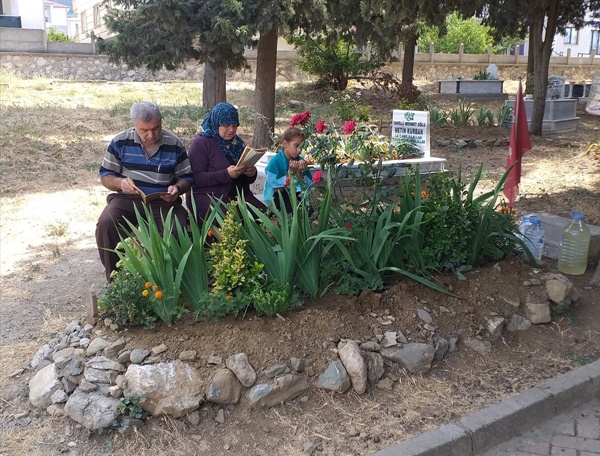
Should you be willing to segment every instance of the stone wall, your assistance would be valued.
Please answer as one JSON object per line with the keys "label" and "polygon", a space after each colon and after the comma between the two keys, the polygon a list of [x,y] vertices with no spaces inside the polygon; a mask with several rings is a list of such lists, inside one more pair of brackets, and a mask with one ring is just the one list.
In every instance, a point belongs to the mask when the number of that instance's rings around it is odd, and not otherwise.
{"label": "stone wall", "polygon": [[[26,77],[34,77],[39,76],[64,79],[120,81],[156,81],[179,80],[200,81],[203,76],[203,65],[192,61],[188,62],[183,68],[173,71],[162,70],[154,74],[146,69],[130,69],[124,64],[117,65],[109,63],[108,57],[101,55],[83,55],[19,53],[0,53],[0,69],[11,71]],[[487,64],[468,64],[417,62],[415,66],[415,80],[435,81],[452,77],[460,76],[469,80],[473,75],[486,68]],[[569,82],[591,82],[594,73],[600,71],[600,59],[596,59],[597,64],[557,65],[550,65],[549,74],[563,76]],[[304,81],[309,79],[307,75],[298,70],[295,61],[286,57],[278,60],[277,81]],[[497,64],[499,78],[505,80],[514,80],[525,77],[526,66],[522,64]],[[249,56],[247,68],[239,71],[229,71],[228,80],[253,82],[255,78],[256,60]],[[401,78],[402,64],[397,62],[386,65],[385,70]]]}

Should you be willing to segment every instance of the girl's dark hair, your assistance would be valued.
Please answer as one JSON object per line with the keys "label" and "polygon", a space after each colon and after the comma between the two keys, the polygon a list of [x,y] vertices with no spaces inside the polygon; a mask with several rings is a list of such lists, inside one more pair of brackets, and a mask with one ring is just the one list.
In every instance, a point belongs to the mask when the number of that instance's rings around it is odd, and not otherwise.
{"label": "girl's dark hair", "polygon": [[281,141],[283,144],[283,141],[291,141],[294,137],[299,136],[305,139],[306,135],[298,128],[293,126],[289,126],[284,132],[282,136]]}

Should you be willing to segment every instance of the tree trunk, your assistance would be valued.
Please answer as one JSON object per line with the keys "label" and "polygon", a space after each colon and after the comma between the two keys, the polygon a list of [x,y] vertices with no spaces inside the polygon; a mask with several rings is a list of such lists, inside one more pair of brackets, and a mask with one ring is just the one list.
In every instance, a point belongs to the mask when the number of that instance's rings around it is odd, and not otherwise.
{"label": "tree trunk", "polygon": [[528,48],[527,71],[527,75],[533,75],[535,71],[534,60],[533,34],[533,28],[534,27],[530,26],[529,31]]}
{"label": "tree trunk", "polygon": [[411,33],[406,40],[404,52],[402,72],[402,81],[409,84],[413,84],[414,67],[415,53],[415,49],[418,38],[418,33]]}
{"label": "tree trunk", "polygon": [[535,69],[534,74],[535,85],[534,98],[534,106],[531,118],[530,133],[541,137],[542,133],[548,79],[549,65],[554,37],[556,32],[557,24],[560,13],[561,0],[551,0],[546,10],[540,10],[534,18],[532,26],[532,32],[534,56],[534,65]]}
{"label": "tree trunk", "polygon": [[278,28],[276,24],[272,29],[265,33],[261,33],[258,44],[257,55],[257,64],[255,88],[255,109],[256,113],[254,125],[254,134],[252,144],[253,147],[267,147],[271,146],[271,134],[274,130],[275,114],[275,94],[277,59],[277,50]]}
{"label": "tree trunk", "polygon": [[202,101],[203,110],[209,111],[219,102],[227,101],[226,92],[226,75],[224,66],[220,63],[212,62],[206,62],[204,66]]}

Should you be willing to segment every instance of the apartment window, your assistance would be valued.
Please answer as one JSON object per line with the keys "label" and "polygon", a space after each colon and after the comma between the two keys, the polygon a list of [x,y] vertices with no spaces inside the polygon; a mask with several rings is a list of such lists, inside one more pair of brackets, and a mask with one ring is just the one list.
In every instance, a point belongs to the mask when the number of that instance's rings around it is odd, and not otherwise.
{"label": "apartment window", "polygon": [[88,27],[87,26],[87,21],[86,12],[82,12],[80,16],[81,30],[82,32],[86,32]]}
{"label": "apartment window", "polygon": [[93,7],[94,27],[97,27],[101,25],[101,19],[100,4],[98,4]]}
{"label": "apartment window", "polygon": [[567,44],[572,44],[574,45],[578,43],[578,32],[575,28],[570,27],[565,30],[565,38],[564,43]]}
{"label": "apartment window", "polygon": [[595,50],[596,55],[600,55],[600,30],[592,30],[591,48],[590,53],[592,51],[591,50]]}

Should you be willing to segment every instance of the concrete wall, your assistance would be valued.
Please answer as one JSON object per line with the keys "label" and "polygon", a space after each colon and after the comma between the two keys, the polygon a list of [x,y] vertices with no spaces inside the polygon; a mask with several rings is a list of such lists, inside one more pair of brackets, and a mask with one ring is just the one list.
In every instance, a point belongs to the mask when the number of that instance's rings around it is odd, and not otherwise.
{"label": "concrete wall", "polygon": [[[15,72],[27,77],[42,76],[65,79],[121,81],[154,81],[179,80],[200,81],[203,76],[203,65],[193,61],[188,62],[185,67],[172,72],[163,70],[154,74],[144,69],[129,69],[125,64],[117,65],[110,64],[106,55],[89,55],[57,54],[71,48],[82,50],[82,46],[91,46],[91,44],[75,43],[47,43],[47,48],[50,53],[24,53],[4,52],[0,53],[0,68]],[[487,64],[468,64],[417,62],[415,66],[415,78],[419,80],[435,81],[444,80],[451,76],[461,76],[468,78],[486,68]],[[596,59],[596,65],[550,65],[549,74],[563,76],[570,83],[591,82],[593,74],[600,71],[600,59]],[[311,79],[299,70],[290,52],[279,52],[277,75],[277,81],[297,81]],[[249,69],[228,72],[228,80],[255,81],[256,57],[255,51],[246,52]],[[525,75],[527,62],[523,64],[498,64],[498,77],[502,80],[515,80]],[[400,78],[403,64],[396,62],[387,65],[384,70]],[[0,51],[2,51],[3,35],[0,35]],[[2,34],[7,29],[0,29]]]}
{"label": "concrete wall", "polygon": [[23,52],[29,52],[40,53],[47,52],[47,36],[44,28],[36,29],[29,29],[23,28],[19,29],[15,28],[0,28],[0,52],[13,51],[17,49]]}

